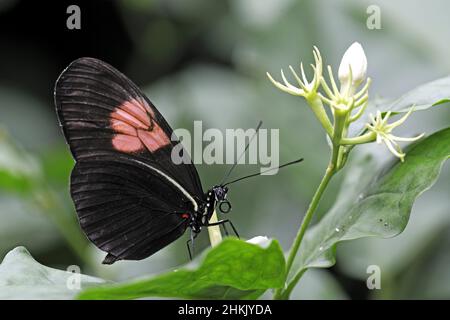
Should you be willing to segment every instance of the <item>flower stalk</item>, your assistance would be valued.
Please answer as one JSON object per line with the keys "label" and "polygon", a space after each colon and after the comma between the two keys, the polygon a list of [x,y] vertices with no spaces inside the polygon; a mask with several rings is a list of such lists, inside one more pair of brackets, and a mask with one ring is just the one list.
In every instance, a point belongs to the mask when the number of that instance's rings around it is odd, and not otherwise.
{"label": "flower stalk", "polygon": [[[326,188],[336,171],[336,165],[337,157],[333,156],[322,179],[313,197],[306,213],[302,221],[298,232],[289,253],[286,268],[286,275],[288,275],[291,269],[305,234],[317,208]],[[281,289],[275,290],[274,299],[285,299],[289,298],[290,293],[306,270],[300,270],[294,277],[285,290]]]}

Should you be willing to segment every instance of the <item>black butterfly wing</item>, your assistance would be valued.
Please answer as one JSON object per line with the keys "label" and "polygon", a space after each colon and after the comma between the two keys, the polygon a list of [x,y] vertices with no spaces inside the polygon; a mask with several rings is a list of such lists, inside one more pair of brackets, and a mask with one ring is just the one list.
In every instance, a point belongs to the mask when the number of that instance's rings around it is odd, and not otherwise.
{"label": "black butterfly wing", "polygon": [[126,156],[120,157],[103,154],[101,152],[76,163],[71,176],[71,195],[75,204],[80,225],[90,240],[99,248],[109,253],[103,262],[110,264],[118,260],[139,260],[147,257],[179,238],[185,231],[188,225],[187,213],[192,210],[189,199],[174,185],[167,182],[163,175],[156,174],[143,163],[137,163]]}
{"label": "black butterfly wing", "polygon": [[55,102],[59,119],[66,139],[76,162],[71,179],[71,194],[74,201],[81,227],[91,241],[98,247],[108,253],[104,263],[110,263],[122,259],[142,259],[152,254],[182,235],[187,227],[186,214],[196,212],[203,193],[197,171],[191,163],[177,165],[172,162],[171,152],[179,143],[172,135],[172,130],[158,111],[133,83],[117,70],[102,61],[90,58],[82,58],[73,62],[60,76],[55,86]]}
{"label": "black butterfly wing", "polygon": [[[176,164],[171,159],[172,150],[180,143],[170,127],[160,113],[150,101],[131,80],[110,65],[100,60],[92,58],[80,58],[71,63],[62,73],[56,82],[55,91],[55,102],[58,116],[66,139],[69,144],[74,158],[78,161],[94,152],[101,150],[122,154],[124,153],[154,166],[175,178],[193,195],[204,195],[199,177],[194,165],[189,160],[188,163]],[[186,152],[181,146],[181,155]],[[189,159],[188,155],[184,154],[184,158]]]}

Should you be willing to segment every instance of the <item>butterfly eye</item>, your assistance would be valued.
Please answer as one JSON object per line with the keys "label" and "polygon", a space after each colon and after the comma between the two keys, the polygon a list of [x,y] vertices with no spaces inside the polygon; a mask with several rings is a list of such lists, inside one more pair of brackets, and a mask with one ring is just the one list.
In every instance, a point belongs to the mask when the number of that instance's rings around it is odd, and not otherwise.
{"label": "butterfly eye", "polygon": [[219,210],[223,213],[227,213],[231,211],[232,207],[229,201],[227,200],[220,202],[219,206]]}

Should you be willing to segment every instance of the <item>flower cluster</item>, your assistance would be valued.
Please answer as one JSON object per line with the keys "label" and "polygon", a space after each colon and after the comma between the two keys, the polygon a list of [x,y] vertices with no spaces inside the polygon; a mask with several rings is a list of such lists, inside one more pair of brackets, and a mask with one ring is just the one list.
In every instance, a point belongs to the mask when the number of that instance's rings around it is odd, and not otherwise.
{"label": "flower cluster", "polygon": [[[393,155],[403,161],[405,156],[397,141],[413,141],[420,139],[423,135],[412,138],[404,138],[393,135],[392,130],[402,124],[411,113],[413,108],[399,120],[389,124],[388,120],[392,114],[391,112],[383,113],[378,110],[376,116],[370,115],[370,122],[365,125],[366,132],[356,137],[348,137],[349,126],[364,114],[369,103],[369,91],[371,79],[366,77],[367,67],[367,58],[361,45],[355,41],[347,50],[343,56],[338,71],[339,87],[335,80],[331,66],[327,66],[328,76],[328,83],[323,74],[323,63],[321,55],[317,47],[313,49],[314,64],[310,64],[314,74],[310,82],[306,76],[302,62],[300,65],[301,78],[292,67],[288,67],[299,86],[292,85],[287,79],[282,69],[281,72],[282,83],[277,81],[267,72],[267,75],[271,82],[279,89],[292,95],[304,97],[329,136],[335,149],[339,149],[338,155],[343,157],[350,146],[371,142],[384,143]],[[326,113],[324,105],[328,105],[331,111],[332,119]]]}

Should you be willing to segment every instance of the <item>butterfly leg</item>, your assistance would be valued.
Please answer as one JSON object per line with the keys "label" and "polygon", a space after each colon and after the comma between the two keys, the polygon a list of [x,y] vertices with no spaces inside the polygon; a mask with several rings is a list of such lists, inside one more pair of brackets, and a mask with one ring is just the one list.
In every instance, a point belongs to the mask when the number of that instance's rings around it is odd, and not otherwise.
{"label": "butterfly leg", "polygon": [[237,238],[241,238],[240,237],[236,229],[231,221],[231,220],[226,221],[229,223],[231,227]]}
{"label": "butterfly leg", "polygon": [[207,227],[211,226],[222,225],[224,226],[227,222],[230,225],[233,231],[238,238],[240,238],[238,233],[232,222],[228,219],[224,219],[226,220],[221,220],[217,222],[211,223],[206,225]]}
{"label": "butterfly leg", "polygon": [[229,233],[226,227],[226,224],[224,223],[220,225],[222,226],[222,227],[226,236],[229,236]]}

